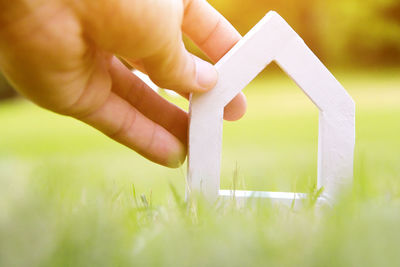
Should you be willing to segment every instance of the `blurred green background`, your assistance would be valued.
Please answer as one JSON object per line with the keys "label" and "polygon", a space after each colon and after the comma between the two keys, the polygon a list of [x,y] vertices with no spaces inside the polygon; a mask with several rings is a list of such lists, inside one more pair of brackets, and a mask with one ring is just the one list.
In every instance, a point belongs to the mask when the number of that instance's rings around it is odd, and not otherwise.
{"label": "blurred green background", "polygon": [[209,2],[225,15],[230,22],[243,34],[247,32],[270,10],[274,10],[284,17],[288,22],[318,56],[322,61],[330,66],[374,67],[400,65],[400,2],[396,0],[305,0],[301,1],[295,0],[270,0],[266,1],[260,0],[251,0],[247,1],[235,0],[228,1],[224,0],[210,0]]}
{"label": "blurred green background", "polygon": [[[400,2],[391,0],[372,1],[350,0],[259,1],[213,0],[213,4],[243,35],[270,10],[276,10],[286,19],[344,86],[356,102],[356,128],[355,177],[353,190],[340,201],[336,207],[316,213],[308,203],[299,211],[266,203],[237,207],[232,203],[213,207],[201,202],[195,204],[184,204],[185,168],[169,169],[153,164],[81,122],[42,109],[15,95],[5,81],[0,78],[0,154],[0,266],[254,266],[271,264],[277,266],[399,266],[400,178]],[[312,192],[316,181],[318,111],[296,85],[275,66],[270,66],[244,90],[248,98],[248,112],[240,122],[225,122],[221,187],[229,189],[235,179],[240,189]],[[171,101],[187,109],[186,100],[166,96]],[[198,53],[191,43],[187,42],[189,49]]]}

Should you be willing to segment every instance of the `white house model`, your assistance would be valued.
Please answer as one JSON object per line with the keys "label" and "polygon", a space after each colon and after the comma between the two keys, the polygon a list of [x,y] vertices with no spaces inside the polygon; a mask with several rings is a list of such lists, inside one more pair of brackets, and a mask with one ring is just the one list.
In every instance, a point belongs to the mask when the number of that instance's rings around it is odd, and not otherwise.
{"label": "white house model", "polygon": [[305,198],[306,194],[283,192],[265,192],[220,190],[220,171],[223,117],[224,107],[253,79],[269,64],[274,61],[287,73],[319,109],[318,171],[317,186],[324,189],[318,201],[333,202],[339,191],[343,188],[351,185],[353,173],[353,159],[355,140],[355,105],[348,93],[313,53],[291,27],[275,12],[270,12],[215,65],[219,75],[219,79],[215,87],[210,92],[192,94],[190,104],[189,147],[188,156],[187,195],[197,192],[202,194],[208,199],[212,201],[216,200],[218,196],[253,197],[265,197],[274,200],[290,201],[294,199]]}

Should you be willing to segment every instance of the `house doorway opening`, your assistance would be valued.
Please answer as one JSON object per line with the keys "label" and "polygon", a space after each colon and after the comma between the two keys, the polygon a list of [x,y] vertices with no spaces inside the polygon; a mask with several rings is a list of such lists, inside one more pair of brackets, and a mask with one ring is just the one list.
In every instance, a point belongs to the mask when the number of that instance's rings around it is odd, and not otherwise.
{"label": "house doorway opening", "polygon": [[240,190],[263,191],[296,192],[309,193],[317,183],[318,126],[318,109],[294,82],[275,64],[270,64],[264,71],[243,90],[248,99],[248,109],[246,115],[238,122],[224,122],[221,173],[221,189],[235,189]]}

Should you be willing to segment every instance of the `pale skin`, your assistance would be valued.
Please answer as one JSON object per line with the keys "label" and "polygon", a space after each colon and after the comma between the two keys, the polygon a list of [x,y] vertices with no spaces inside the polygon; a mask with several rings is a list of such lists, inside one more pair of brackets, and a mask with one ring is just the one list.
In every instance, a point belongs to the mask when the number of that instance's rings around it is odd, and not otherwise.
{"label": "pale skin", "polygon": [[[204,92],[214,88],[218,74],[213,66],[189,53],[185,48],[182,41],[182,34],[186,34],[209,58],[212,62],[217,62],[241,37],[228,21],[204,0],[12,0],[0,0],[0,70],[20,93],[40,106],[58,113],[74,117],[94,127],[113,139],[131,148],[150,160],[169,167],[177,167],[183,162],[186,155],[188,116],[186,112],[165,100],[147,86],[130,71],[117,57],[122,58],[134,67],[146,73],[160,87],[174,90],[182,95],[187,96],[193,92]],[[243,94],[239,94],[225,108],[224,118],[228,120],[238,120],[246,111],[246,101]]]}

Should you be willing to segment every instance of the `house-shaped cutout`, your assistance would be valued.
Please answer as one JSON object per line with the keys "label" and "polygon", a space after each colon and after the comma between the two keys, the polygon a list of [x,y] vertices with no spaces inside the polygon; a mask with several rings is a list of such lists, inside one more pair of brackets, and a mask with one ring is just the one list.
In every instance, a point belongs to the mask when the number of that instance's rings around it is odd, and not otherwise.
{"label": "house-shaped cutout", "polygon": [[263,197],[290,202],[294,199],[305,198],[305,194],[285,192],[264,192],[220,190],[220,169],[222,142],[223,112],[226,105],[273,60],[287,73],[319,109],[318,165],[317,188],[325,187],[318,200],[332,202],[343,187],[350,186],[353,174],[353,159],[355,140],[355,105],[348,93],[313,53],[286,21],[275,12],[271,11],[222,58],[215,66],[219,74],[219,79],[215,87],[210,92],[193,94],[190,101],[189,146],[188,157],[187,196],[195,192],[202,194],[212,202],[220,196],[251,197]]}

